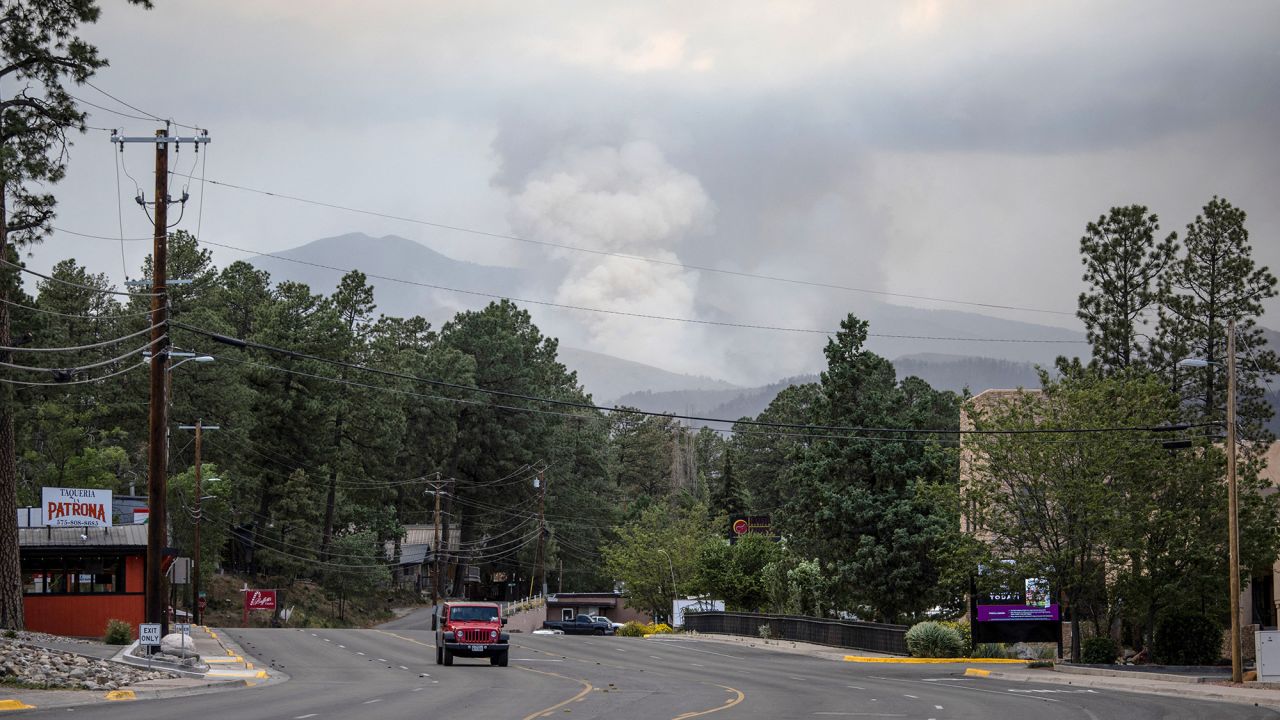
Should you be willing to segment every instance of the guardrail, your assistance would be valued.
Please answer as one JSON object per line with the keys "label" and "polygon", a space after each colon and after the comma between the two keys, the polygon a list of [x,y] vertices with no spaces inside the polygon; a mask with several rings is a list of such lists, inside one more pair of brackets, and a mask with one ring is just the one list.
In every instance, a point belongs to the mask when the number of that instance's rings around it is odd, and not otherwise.
{"label": "guardrail", "polygon": [[768,639],[780,639],[891,654],[908,655],[904,636],[909,626],[853,621],[845,621],[810,617],[731,612],[685,612],[683,629],[703,633],[763,637],[761,627],[768,627]]}

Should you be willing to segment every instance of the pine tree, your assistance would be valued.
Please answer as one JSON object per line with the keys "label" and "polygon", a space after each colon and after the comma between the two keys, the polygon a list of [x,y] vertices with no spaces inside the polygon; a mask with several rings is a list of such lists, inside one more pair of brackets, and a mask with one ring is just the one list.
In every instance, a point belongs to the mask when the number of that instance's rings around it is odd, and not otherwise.
{"label": "pine tree", "polygon": [[1085,270],[1082,278],[1089,289],[1080,295],[1077,316],[1085,323],[1087,338],[1093,349],[1093,358],[1106,371],[1119,370],[1144,361],[1149,353],[1149,338],[1144,331],[1149,321],[1143,315],[1160,303],[1160,278],[1176,257],[1176,233],[1171,233],[1162,241],[1156,240],[1159,229],[1158,217],[1143,205],[1110,208],[1109,213],[1088,224],[1079,245]]}
{"label": "pine tree", "polygon": [[[85,117],[66,88],[67,82],[83,83],[107,63],[94,47],[76,35],[81,26],[96,22],[101,11],[94,0],[15,0],[0,7],[0,88],[0,225],[0,258],[9,258],[11,245],[18,247],[42,240],[48,233],[56,202],[47,187],[63,179],[71,130],[85,131]],[[9,384],[0,389],[0,612],[0,627],[20,628],[24,625],[16,516],[17,476],[13,415],[14,399]],[[9,306],[0,302],[0,346],[11,346]],[[8,282],[0,290],[6,300],[13,296],[15,288]],[[151,6],[146,0],[132,0],[136,4]]]}
{"label": "pine tree", "polygon": [[[1244,211],[1215,196],[1187,227],[1184,256],[1171,267],[1166,280],[1167,301],[1160,315],[1158,357],[1160,368],[1180,391],[1192,419],[1221,421],[1225,416],[1225,368],[1227,320],[1235,319],[1237,336],[1237,411],[1243,438],[1267,442],[1271,437],[1265,426],[1272,412],[1265,400],[1265,378],[1280,371],[1275,353],[1267,349],[1258,321],[1263,312],[1263,302],[1277,294],[1277,278],[1265,267],[1258,267],[1253,259]],[[1189,357],[1203,358],[1211,363],[1203,369],[1187,370],[1176,367],[1177,360]]]}

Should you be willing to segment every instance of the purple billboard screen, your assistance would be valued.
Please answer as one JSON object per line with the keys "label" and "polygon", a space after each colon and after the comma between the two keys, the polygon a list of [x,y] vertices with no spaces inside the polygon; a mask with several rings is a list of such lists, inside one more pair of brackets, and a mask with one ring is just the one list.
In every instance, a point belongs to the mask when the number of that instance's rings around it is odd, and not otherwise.
{"label": "purple billboard screen", "polygon": [[1056,603],[1047,607],[1031,606],[1023,604],[1007,604],[1003,605],[977,605],[977,622],[1035,621],[1059,621],[1059,607]]}

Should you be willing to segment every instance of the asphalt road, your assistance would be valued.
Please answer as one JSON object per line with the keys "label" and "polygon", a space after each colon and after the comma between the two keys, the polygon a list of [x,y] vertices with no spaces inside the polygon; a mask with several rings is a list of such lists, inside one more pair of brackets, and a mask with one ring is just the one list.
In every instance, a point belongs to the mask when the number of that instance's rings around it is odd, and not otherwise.
{"label": "asphalt road", "polygon": [[376,630],[307,630],[285,629],[229,630],[225,632],[265,666],[279,668],[291,677],[287,682],[187,697],[24,712],[23,717],[83,715],[97,719],[156,717],[315,720],[335,718],[458,719],[608,718],[612,720],[786,718],[895,718],[947,720],[1005,718],[1123,720],[1280,718],[1280,713],[1256,707],[963,676],[964,665],[862,665],[709,641],[678,639],[515,635],[509,668],[491,667],[486,659],[460,659],[450,668],[435,665],[428,614],[417,613]]}

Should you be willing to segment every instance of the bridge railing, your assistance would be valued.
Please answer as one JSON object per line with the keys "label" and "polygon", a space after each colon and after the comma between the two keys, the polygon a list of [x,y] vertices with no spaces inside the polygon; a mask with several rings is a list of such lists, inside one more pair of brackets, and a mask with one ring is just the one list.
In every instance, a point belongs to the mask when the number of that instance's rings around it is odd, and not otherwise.
{"label": "bridge railing", "polygon": [[780,639],[891,654],[907,655],[905,636],[908,626],[899,625],[796,616],[738,612],[701,612],[685,611],[683,629],[703,633],[764,637],[763,628],[767,628],[768,639]]}

